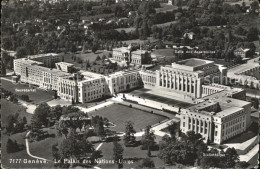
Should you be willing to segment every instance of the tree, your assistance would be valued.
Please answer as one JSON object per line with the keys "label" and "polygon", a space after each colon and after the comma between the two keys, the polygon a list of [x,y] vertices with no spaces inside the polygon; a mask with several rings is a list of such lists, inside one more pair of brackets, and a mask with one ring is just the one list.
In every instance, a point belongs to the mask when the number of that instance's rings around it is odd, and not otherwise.
{"label": "tree", "polygon": [[7,153],[13,153],[19,151],[20,151],[20,147],[18,143],[17,143],[15,139],[14,141],[9,138],[8,138],[6,146],[6,149]]}
{"label": "tree", "polygon": [[40,128],[42,125],[47,126],[48,122],[48,117],[51,111],[51,110],[50,106],[46,103],[43,103],[41,104],[36,108],[32,117],[31,124],[33,128]]}
{"label": "tree", "polygon": [[5,76],[6,74],[6,65],[2,59],[1,61],[1,76]]}
{"label": "tree", "polygon": [[250,4],[250,5],[252,13],[257,13],[255,12],[259,10],[259,2],[255,0]]}
{"label": "tree", "polygon": [[190,131],[185,134],[183,134],[182,133],[180,141],[174,138],[167,137],[163,137],[163,138],[159,145],[160,147],[160,151],[158,156],[165,161],[165,163],[169,164],[173,164],[178,163],[186,165],[193,165],[197,159],[199,164],[203,154],[203,153],[207,151],[207,146],[202,140],[202,136],[199,134],[195,134],[195,132],[194,131]]}
{"label": "tree", "polygon": [[125,146],[129,146],[135,144],[135,137],[134,135],[136,132],[133,127],[133,122],[129,121],[127,121],[125,127],[125,133],[124,140]]}
{"label": "tree", "polygon": [[102,58],[102,60],[105,60],[106,59],[106,55],[103,55]]}
{"label": "tree", "polygon": [[22,94],[21,99],[28,102],[30,100],[28,95],[23,95]]}
{"label": "tree", "polygon": [[99,55],[98,56],[97,54],[96,61],[102,60],[101,59]]}
{"label": "tree", "polygon": [[171,137],[175,137],[177,129],[178,131],[179,129],[179,124],[173,121],[169,126],[168,124],[168,129],[171,135]]}
{"label": "tree", "polygon": [[122,146],[120,146],[122,145],[118,143],[117,138],[115,138],[113,142],[114,147],[113,148],[113,157],[114,161],[118,164],[118,168],[123,168],[123,162],[122,164],[123,156],[123,151],[124,151]]}
{"label": "tree", "polygon": [[16,51],[17,52],[16,57],[19,58],[24,58],[28,53],[27,49],[26,48],[22,46],[23,47],[18,47]]}
{"label": "tree", "polygon": [[192,0],[188,1],[188,4],[189,8],[195,8],[199,5],[199,1],[197,0]]}
{"label": "tree", "polygon": [[142,142],[143,148],[148,150],[147,153],[148,156],[151,156],[151,148],[155,146],[156,145],[155,140],[155,136],[153,132],[152,130],[151,132],[151,126],[147,126],[145,130],[145,132],[143,136],[142,137],[141,144]]}
{"label": "tree", "polygon": [[255,98],[253,98],[251,99],[252,103],[252,104],[255,109],[259,109],[259,99]]}
{"label": "tree", "polygon": [[154,168],[155,166],[154,162],[149,158],[146,158],[142,160],[140,166],[139,164],[138,168]]}
{"label": "tree", "polygon": [[253,27],[252,27],[248,30],[247,37],[248,41],[254,41],[258,40],[258,32],[257,28]]}
{"label": "tree", "polygon": [[228,148],[225,152],[225,159],[221,162],[225,164],[225,168],[234,168],[237,162],[239,162],[239,155],[238,155],[236,150],[234,149],[236,148],[231,147],[233,148]]}
{"label": "tree", "polygon": [[93,45],[91,51],[92,49],[93,54],[94,53],[98,50],[98,46],[97,45]]}

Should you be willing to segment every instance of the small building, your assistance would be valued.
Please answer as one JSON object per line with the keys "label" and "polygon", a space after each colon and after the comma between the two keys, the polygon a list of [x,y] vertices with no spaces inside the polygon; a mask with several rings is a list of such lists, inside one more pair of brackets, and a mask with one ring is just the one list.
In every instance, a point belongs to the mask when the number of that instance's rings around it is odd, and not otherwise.
{"label": "small building", "polygon": [[248,52],[251,50],[248,48],[244,48],[246,49],[241,48],[237,48],[239,49],[234,50],[234,54],[236,57],[247,58],[248,56]]}
{"label": "small building", "polygon": [[187,38],[189,39],[192,40],[194,39],[195,33],[192,32],[188,32],[183,34],[185,35],[182,37]]}

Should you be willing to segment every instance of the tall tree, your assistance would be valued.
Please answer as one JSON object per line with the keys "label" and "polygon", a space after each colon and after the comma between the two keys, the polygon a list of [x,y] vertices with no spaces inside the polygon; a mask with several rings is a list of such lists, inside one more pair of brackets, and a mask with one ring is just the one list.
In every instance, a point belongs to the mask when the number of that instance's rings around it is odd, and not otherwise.
{"label": "tall tree", "polygon": [[124,138],[125,146],[126,146],[130,145],[135,144],[135,137],[134,135],[136,132],[133,126],[133,122],[129,121],[127,121],[125,127],[125,133]]}
{"label": "tall tree", "polygon": [[117,138],[115,138],[113,142],[114,147],[113,148],[113,157],[114,161],[118,164],[118,168],[121,169],[119,168],[123,168],[123,162],[122,164],[123,156],[123,151],[124,151],[122,146],[120,146],[122,145],[118,143]]}
{"label": "tall tree", "polygon": [[147,126],[145,130],[145,132],[143,136],[142,135],[142,139],[141,141],[144,147],[147,148],[148,152],[147,150],[147,155],[150,156],[151,156],[151,149],[154,145],[155,147],[156,142],[155,144],[155,136],[152,130],[151,131],[151,126]]}
{"label": "tall tree", "polygon": [[50,106],[46,103],[43,103],[41,104],[36,108],[32,117],[32,119],[31,124],[33,128],[40,128],[42,125],[47,126],[48,122],[48,117],[51,111],[51,110]]}

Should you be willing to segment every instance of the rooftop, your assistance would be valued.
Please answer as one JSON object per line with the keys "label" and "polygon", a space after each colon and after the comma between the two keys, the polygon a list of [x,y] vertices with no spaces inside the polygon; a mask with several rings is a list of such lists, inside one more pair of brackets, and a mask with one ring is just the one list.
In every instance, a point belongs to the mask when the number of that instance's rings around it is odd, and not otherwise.
{"label": "rooftop", "polygon": [[187,66],[194,67],[205,65],[209,63],[212,63],[213,61],[204,60],[195,58],[190,58],[192,59],[189,59],[177,62],[177,64],[183,65]]}
{"label": "rooftop", "polygon": [[51,57],[58,56],[58,54],[54,53],[48,53],[46,54],[42,54],[32,55],[28,56],[29,59],[33,59],[43,57]]}
{"label": "rooftop", "polygon": [[230,107],[216,114],[217,117],[224,117],[234,113],[235,112],[239,112],[237,111],[243,110],[243,108],[237,107]]}

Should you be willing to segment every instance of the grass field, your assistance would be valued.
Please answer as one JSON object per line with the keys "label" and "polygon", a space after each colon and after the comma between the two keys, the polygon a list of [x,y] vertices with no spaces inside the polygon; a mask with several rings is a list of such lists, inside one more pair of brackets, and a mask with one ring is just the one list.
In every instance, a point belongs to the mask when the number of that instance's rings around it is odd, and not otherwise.
{"label": "grass field", "polygon": [[[20,83],[15,84],[11,82],[7,81],[4,79],[2,79],[2,87],[7,90],[18,95],[28,95],[30,100],[32,100],[31,104],[32,103],[37,104],[51,100],[54,95],[54,92],[52,91],[47,91],[39,89],[38,88],[31,85],[31,87],[30,88],[28,84],[18,84]],[[32,88],[36,89],[36,92],[15,92],[15,89],[32,89]]]}
{"label": "grass field", "polygon": [[117,125],[116,126],[109,129],[119,132],[124,132],[125,128],[125,125],[126,121],[130,121],[134,122],[134,127],[136,131],[139,131],[140,129],[144,129],[146,126],[155,124],[166,119],[167,118],[157,115],[153,114],[140,110],[117,104],[104,108],[90,113],[89,114],[94,116],[97,115],[108,118],[109,120],[110,121]]}
{"label": "grass field", "polygon": [[157,49],[151,53],[157,56],[164,56],[165,58],[166,63],[167,61],[171,61],[176,58],[175,54],[174,53],[174,49],[169,48],[167,49]]}

